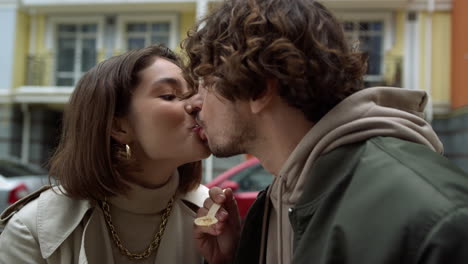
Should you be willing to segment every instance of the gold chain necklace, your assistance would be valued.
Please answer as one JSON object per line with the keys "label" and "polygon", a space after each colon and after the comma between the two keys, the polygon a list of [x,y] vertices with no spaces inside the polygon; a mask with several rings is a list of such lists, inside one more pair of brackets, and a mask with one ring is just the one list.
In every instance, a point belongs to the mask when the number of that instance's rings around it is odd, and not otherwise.
{"label": "gold chain necklace", "polygon": [[116,229],[112,222],[109,205],[106,198],[101,203],[101,207],[104,213],[105,219],[113,240],[115,244],[121,253],[131,259],[140,260],[149,257],[152,253],[158,249],[167,224],[168,219],[171,213],[173,205],[175,194],[169,201],[162,216],[162,220],[159,227],[159,231],[154,235],[153,239],[147,248],[147,249],[140,253],[133,253],[123,246],[122,242],[116,231]]}

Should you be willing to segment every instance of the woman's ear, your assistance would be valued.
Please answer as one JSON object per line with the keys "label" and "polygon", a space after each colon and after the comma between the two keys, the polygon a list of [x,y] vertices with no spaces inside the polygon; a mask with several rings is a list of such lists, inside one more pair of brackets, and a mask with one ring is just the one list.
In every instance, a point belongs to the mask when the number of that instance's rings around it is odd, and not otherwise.
{"label": "woman's ear", "polygon": [[127,144],[131,142],[132,138],[131,128],[127,119],[125,118],[120,118],[114,117],[112,122],[111,137],[115,140],[122,144]]}

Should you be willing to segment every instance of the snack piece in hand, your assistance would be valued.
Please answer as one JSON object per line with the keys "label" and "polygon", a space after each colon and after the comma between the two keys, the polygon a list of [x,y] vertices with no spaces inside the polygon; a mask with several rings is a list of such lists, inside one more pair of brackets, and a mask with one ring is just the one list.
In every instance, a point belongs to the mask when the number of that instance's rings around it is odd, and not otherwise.
{"label": "snack piece in hand", "polygon": [[217,223],[218,221],[216,217],[215,216],[216,213],[220,207],[220,206],[221,205],[214,203],[209,210],[206,216],[196,218],[194,221],[196,225],[201,226],[209,226]]}

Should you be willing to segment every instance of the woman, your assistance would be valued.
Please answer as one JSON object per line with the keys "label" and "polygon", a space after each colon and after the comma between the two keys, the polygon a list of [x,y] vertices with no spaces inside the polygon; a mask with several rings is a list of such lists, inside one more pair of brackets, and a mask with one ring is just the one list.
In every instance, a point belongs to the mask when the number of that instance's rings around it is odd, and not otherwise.
{"label": "woman", "polygon": [[7,224],[0,238],[0,263],[199,263],[203,260],[196,251],[192,237],[192,227],[196,212],[208,195],[207,189],[199,184],[201,179],[201,159],[209,155],[208,150],[198,136],[198,128],[186,98],[189,88],[182,75],[178,58],[169,49],[159,46],[152,46],[144,49],[128,52],[100,63],[82,77],[72,95],[64,116],[63,132],[59,146],[50,163],[50,174],[56,178],[60,187],[40,191],[14,205],[2,214],[1,221]]}

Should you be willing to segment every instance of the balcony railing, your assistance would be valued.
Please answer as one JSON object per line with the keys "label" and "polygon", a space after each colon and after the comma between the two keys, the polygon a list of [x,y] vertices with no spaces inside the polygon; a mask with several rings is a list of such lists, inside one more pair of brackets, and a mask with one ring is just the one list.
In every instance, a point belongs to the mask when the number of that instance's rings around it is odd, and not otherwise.
{"label": "balcony railing", "polygon": [[[45,53],[47,54],[31,55],[27,57],[26,68],[26,81],[25,85],[33,87],[41,86],[56,87],[71,87],[75,85],[84,72],[77,72],[72,69],[82,69],[81,60],[75,61],[71,60],[66,64],[64,65],[62,60],[62,68],[66,68],[70,70],[65,70],[58,71],[57,68],[58,61],[57,60],[57,54],[53,53]],[[98,52],[97,56],[99,60],[103,60],[103,52]],[[97,61],[90,65],[86,65],[87,69],[93,66],[97,63]]]}
{"label": "balcony railing", "polygon": [[52,70],[53,60],[53,54],[43,54],[41,55],[31,55],[27,57],[26,78],[26,85],[31,86],[49,86],[53,85],[52,78],[53,74]]}
{"label": "balcony railing", "polygon": [[[53,69],[55,63],[54,59],[55,57],[53,53],[29,56],[27,57],[26,82],[26,86],[58,86],[54,80],[55,76]],[[401,78],[402,74],[402,58],[398,56],[386,55],[384,58],[385,72],[379,80],[373,78],[365,77],[366,84],[369,86],[382,85],[397,86],[401,86],[402,82]]]}

